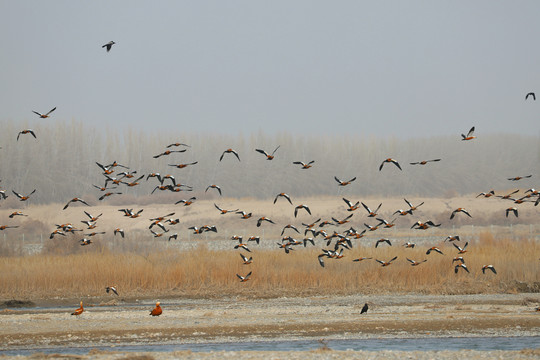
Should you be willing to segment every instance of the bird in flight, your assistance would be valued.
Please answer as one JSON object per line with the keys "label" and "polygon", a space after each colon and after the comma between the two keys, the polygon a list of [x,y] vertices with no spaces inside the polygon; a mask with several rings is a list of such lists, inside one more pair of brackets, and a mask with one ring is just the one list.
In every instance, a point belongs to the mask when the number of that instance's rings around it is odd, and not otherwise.
{"label": "bird in flight", "polygon": [[113,41],[111,41],[107,43],[102,46],[102,48],[106,48],[106,51],[109,52],[114,44],[117,44]]}
{"label": "bird in flight", "polygon": [[277,146],[271,154],[269,154],[265,151],[261,149],[256,149],[254,150],[265,155],[266,156],[266,160],[272,160],[274,159],[274,155],[277,150],[278,150],[280,146]]}
{"label": "bird in flight", "polygon": [[413,162],[409,164],[411,165],[425,165],[430,162],[437,162],[441,160],[442,159],[433,159],[431,160],[425,160],[417,162]]}
{"label": "bird in flight", "polygon": [[300,165],[303,167],[300,169],[309,169],[315,161],[313,160],[306,163],[300,161],[296,161],[292,163],[294,164]]}
{"label": "bird in flight", "polygon": [[461,134],[462,138],[462,140],[472,140],[476,138],[476,136],[473,136],[475,129],[474,125],[469,131],[467,134],[468,135]]}
{"label": "bird in flight", "polygon": [[44,119],[49,117],[49,113],[50,114],[57,109],[56,108],[55,106],[54,108],[49,111],[48,113],[44,114],[39,113],[35,111],[31,111],[36,114],[41,118]]}
{"label": "bird in flight", "polygon": [[343,181],[339,179],[335,176],[334,178],[339,184],[339,186],[344,186],[348,185],[354,181],[355,179],[356,181],[356,177],[353,178],[347,181]]}
{"label": "bird in flight", "polygon": [[400,170],[402,170],[399,164],[395,159],[389,158],[387,159],[385,159],[381,164],[379,168],[379,171],[381,171],[385,163],[392,163],[397,166]]}
{"label": "bird in flight", "polygon": [[527,100],[530,95],[535,102],[536,98],[536,97],[534,92],[530,92],[526,94],[525,100]]}
{"label": "bird in flight", "polygon": [[27,129],[23,130],[18,133],[17,140],[18,141],[21,134],[31,134],[33,137],[37,139],[37,138],[33,130],[31,129]]}
{"label": "bird in flight", "polygon": [[223,158],[226,153],[231,153],[235,155],[240,162],[240,159],[238,153],[234,150],[230,148],[226,150],[222,153],[222,154],[219,160],[220,161],[222,161]]}

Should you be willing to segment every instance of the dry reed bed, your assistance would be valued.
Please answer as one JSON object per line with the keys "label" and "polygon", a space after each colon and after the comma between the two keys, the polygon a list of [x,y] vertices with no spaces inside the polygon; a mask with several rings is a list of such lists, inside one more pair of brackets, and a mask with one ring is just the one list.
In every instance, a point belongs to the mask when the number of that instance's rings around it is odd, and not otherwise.
{"label": "dry reed bed", "polygon": [[[169,296],[187,296],[198,297],[239,295],[265,297],[292,295],[314,295],[363,293],[368,294],[398,293],[455,294],[533,291],[540,283],[539,259],[540,247],[536,241],[526,239],[514,240],[498,240],[488,233],[483,233],[478,242],[469,245],[468,252],[463,255],[471,274],[460,271],[455,275],[452,260],[458,251],[448,243],[441,247],[445,255],[434,253],[427,255],[425,246],[408,249],[398,244],[376,248],[357,245],[341,259],[326,259],[326,268],[319,267],[317,259],[321,247],[298,247],[288,255],[279,250],[262,250],[252,245],[253,265],[243,265],[238,250],[210,251],[203,243],[196,251],[184,252],[176,250],[153,252],[144,255],[133,253],[113,253],[106,249],[68,256],[46,255],[0,258],[0,298],[34,298],[102,296],[106,285],[117,285],[122,296],[140,296],[158,298]],[[382,267],[372,259],[356,263],[351,260],[360,256],[388,260],[395,256],[399,257],[391,266]],[[499,274],[481,273],[481,265],[493,264]],[[253,271],[252,280],[241,284],[235,274],[244,274]],[[406,257],[416,260],[429,259],[426,263],[413,267],[406,261]]]}

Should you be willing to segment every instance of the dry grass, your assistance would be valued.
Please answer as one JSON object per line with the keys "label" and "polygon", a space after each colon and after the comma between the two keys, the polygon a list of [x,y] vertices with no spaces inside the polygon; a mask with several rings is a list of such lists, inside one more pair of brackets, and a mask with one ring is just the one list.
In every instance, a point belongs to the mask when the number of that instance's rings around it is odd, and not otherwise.
{"label": "dry grass", "polygon": [[[440,245],[445,255],[434,253],[426,255],[426,246],[407,250],[401,244],[376,248],[361,245],[365,240],[358,240],[353,249],[345,252],[345,257],[339,260],[326,259],[326,268],[319,267],[317,256],[320,252],[320,246],[307,248],[298,247],[289,254],[279,251],[252,247],[253,265],[242,265],[238,250],[210,251],[203,242],[195,251],[170,250],[147,253],[113,253],[105,247],[89,252],[67,255],[42,255],[0,258],[0,298],[36,298],[102,296],[106,285],[117,285],[122,296],[146,296],[156,298],[170,296],[215,297],[230,295],[265,297],[301,295],[401,293],[453,294],[534,291],[540,283],[539,260],[540,246],[532,239],[498,240],[489,233],[483,233],[475,244],[469,244],[468,252],[463,255],[471,273],[460,272],[455,274],[451,259],[458,253],[451,244]],[[373,260],[352,263],[352,259],[362,256],[386,260],[398,255],[397,259],[391,266],[382,267]],[[493,264],[497,270],[497,275],[490,273],[482,274],[480,267],[485,264]],[[244,274],[253,270],[252,280],[241,284],[235,274]],[[416,260],[429,259],[426,263],[413,267],[406,261],[407,257]]]}

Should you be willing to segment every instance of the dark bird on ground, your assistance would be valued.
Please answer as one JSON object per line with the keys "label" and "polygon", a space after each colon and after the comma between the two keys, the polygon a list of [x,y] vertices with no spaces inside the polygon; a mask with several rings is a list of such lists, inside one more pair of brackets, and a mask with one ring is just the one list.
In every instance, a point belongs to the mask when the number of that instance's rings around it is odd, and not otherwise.
{"label": "dark bird on ground", "polygon": [[117,44],[113,41],[111,41],[107,43],[102,46],[102,48],[106,48],[106,51],[109,52],[114,44]]}
{"label": "dark bird on ground", "polygon": [[261,149],[255,149],[256,151],[265,155],[266,156],[266,160],[272,160],[274,159],[274,155],[277,150],[278,150],[280,146],[277,146],[271,154],[269,154],[265,151]]}
{"label": "dark bird on ground", "polygon": [[23,135],[26,134],[31,134],[34,138],[38,139],[37,138],[33,130],[31,129],[27,129],[23,130],[18,133],[17,140],[18,141],[21,134]]}
{"label": "dark bird on ground", "polygon": [[222,154],[219,160],[220,161],[222,161],[223,158],[226,153],[231,153],[235,155],[240,162],[240,159],[238,154],[235,150],[228,148],[230,149],[225,150]]}
{"label": "dark bird on ground", "polygon": [[476,136],[473,136],[475,129],[474,125],[465,136],[465,134],[461,134],[462,138],[462,142],[464,140],[472,140],[476,138]]}
{"label": "dark bird on ground", "polygon": [[368,309],[368,305],[369,304],[365,303],[361,310],[361,314],[367,313],[367,312],[369,308]]}
{"label": "dark bird on ground", "polygon": [[35,111],[31,111],[34,113],[38,115],[39,117],[43,119],[48,118],[51,113],[56,110],[56,107],[55,107],[47,113],[46,114],[42,114]]}

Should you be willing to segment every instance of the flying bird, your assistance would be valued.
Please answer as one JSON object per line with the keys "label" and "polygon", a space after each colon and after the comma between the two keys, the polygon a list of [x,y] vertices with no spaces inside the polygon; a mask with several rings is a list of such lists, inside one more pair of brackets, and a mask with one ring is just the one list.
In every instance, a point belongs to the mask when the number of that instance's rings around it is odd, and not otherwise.
{"label": "flying bird", "polygon": [[388,261],[387,262],[376,259],[375,261],[381,264],[383,268],[384,267],[389,266],[393,261],[397,259],[397,256],[395,256],[395,257]]}
{"label": "flying bird", "polygon": [[510,207],[505,210],[506,212],[506,217],[508,217],[509,213],[512,212],[516,216],[514,217],[518,217],[518,209],[515,207]]}
{"label": "flying bird", "polygon": [[313,160],[307,163],[301,162],[302,161],[297,161],[293,162],[293,164],[297,164],[302,166],[301,170],[302,169],[309,169],[315,161]]}
{"label": "flying bird", "polygon": [[497,273],[494,267],[492,266],[494,265],[483,265],[482,267],[482,271],[484,275],[486,270],[491,270],[494,274],[498,274]]}
{"label": "flying bird", "polygon": [[462,263],[455,265],[455,266],[454,270],[457,275],[459,268],[465,269],[464,270],[468,273],[470,273],[467,267],[464,263]]}
{"label": "flying bird", "polygon": [[400,171],[401,170],[402,170],[399,164],[396,160],[391,158],[386,158],[381,164],[379,168],[379,171],[381,171],[385,163],[392,163],[398,167]]}
{"label": "flying bird", "polygon": [[240,279],[240,282],[245,282],[251,279],[250,278],[250,277],[252,273],[251,270],[247,275],[243,276],[242,276],[238,274],[235,275]]}
{"label": "flying bird", "polygon": [[178,153],[182,153],[188,151],[185,149],[181,149],[183,150],[167,150],[162,153],[161,153],[157,155],[153,156],[153,158],[158,158],[162,156],[167,156],[174,152]]}
{"label": "flying bird", "polygon": [[109,52],[114,44],[117,44],[113,41],[111,41],[107,43],[102,46],[102,48],[106,48],[106,51]]}
{"label": "flying bird", "polygon": [[437,162],[441,160],[442,159],[433,159],[431,160],[425,160],[418,162],[413,162],[409,164],[411,165],[425,165],[430,162]]}
{"label": "flying bird", "polygon": [[206,188],[205,192],[207,192],[209,188],[216,189],[219,193],[221,197],[222,193],[221,188],[217,185],[216,185],[212,184],[214,185],[210,185]]}
{"label": "flying bird", "polygon": [[382,203],[379,204],[377,208],[373,211],[365,204],[362,201],[361,205],[365,208],[368,213],[368,217],[373,217],[377,216],[377,213],[382,205]]}
{"label": "flying bird", "polygon": [[90,206],[89,204],[82,199],[80,198],[75,197],[69,201],[68,202],[63,208],[63,210],[67,209],[71,203],[78,202],[80,202],[86,205],[86,206]]}
{"label": "flying bird", "polygon": [[111,292],[118,296],[119,296],[119,295],[115,286],[108,286],[105,288],[106,292],[106,293],[110,293]]}
{"label": "flying bird", "polygon": [[265,151],[261,149],[256,149],[254,150],[265,155],[266,156],[266,160],[272,160],[274,159],[274,155],[277,150],[278,150],[280,146],[277,146],[271,154],[269,154]]}
{"label": "flying bird", "polygon": [[292,202],[291,199],[289,195],[285,193],[280,193],[277,195],[276,196],[274,200],[274,204],[276,203],[279,197],[284,197],[292,206]]}
{"label": "flying bird", "polygon": [[513,181],[518,181],[525,178],[529,178],[533,176],[532,175],[528,175],[526,176],[520,176],[509,178],[508,179],[508,180]]}
{"label": "flying bird", "polygon": [[417,261],[407,258],[407,262],[408,260],[411,264],[411,266],[417,266],[424,262],[428,261],[425,259],[422,261],[417,262]]}
{"label": "flying bird", "polygon": [[36,189],[34,189],[30,194],[26,195],[27,196],[18,193],[12,190],[12,192],[21,200],[19,201],[24,201],[28,200],[31,195],[35,193]]}
{"label": "flying bird", "polygon": [[226,153],[231,153],[235,155],[240,162],[240,159],[238,153],[234,150],[230,148],[226,150],[222,153],[222,154],[219,160],[220,161],[222,161],[223,158]]}
{"label": "flying bird", "polygon": [[526,94],[525,100],[527,100],[529,96],[531,96],[534,102],[536,99],[536,97],[534,92],[530,92]]}
{"label": "flying bird", "polygon": [[17,140],[18,141],[21,134],[23,135],[26,134],[31,134],[34,138],[38,139],[37,138],[33,130],[31,129],[27,129],[23,130],[18,133]]}
{"label": "flying bird", "polygon": [[43,119],[48,118],[51,113],[56,110],[56,107],[55,107],[48,112],[49,113],[43,114],[39,113],[35,111],[31,111],[36,114],[41,118]]}
{"label": "flying bird", "polygon": [[461,134],[462,138],[462,142],[464,140],[472,140],[476,138],[476,136],[473,136],[475,129],[474,125],[469,131],[467,134],[468,135]]}
{"label": "flying bird", "polygon": [[460,208],[455,209],[451,214],[450,219],[453,219],[457,213],[461,212],[468,216],[472,218],[472,217],[466,209],[460,207]]}
{"label": "flying bird", "polygon": [[335,176],[334,175],[334,179],[338,182],[339,186],[345,186],[351,184],[355,179],[356,181],[356,177],[353,178],[347,181],[343,181],[339,179]]}
{"label": "flying bird", "polygon": [[311,215],[311,211],[310,211],[309,207],[305,206],[307,205],[300,204],[302,205],[299,205],[295,207],[294,216],[297,217],[297,214],[300,209],[302,209],[306,210],[309,214],[310,215]]}

